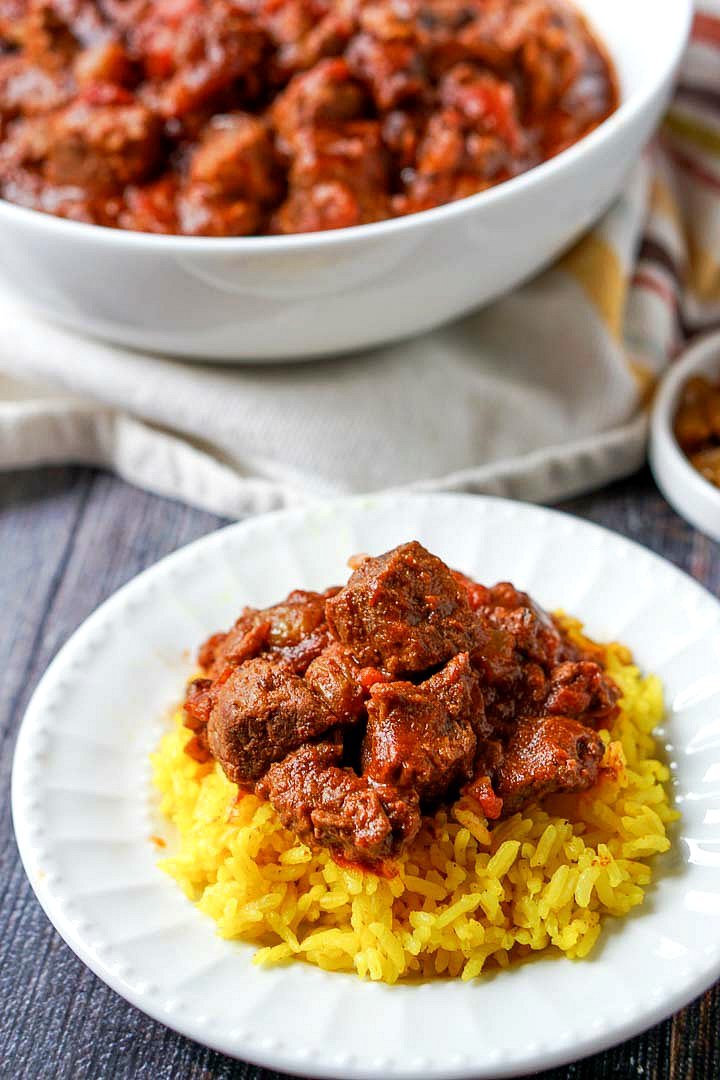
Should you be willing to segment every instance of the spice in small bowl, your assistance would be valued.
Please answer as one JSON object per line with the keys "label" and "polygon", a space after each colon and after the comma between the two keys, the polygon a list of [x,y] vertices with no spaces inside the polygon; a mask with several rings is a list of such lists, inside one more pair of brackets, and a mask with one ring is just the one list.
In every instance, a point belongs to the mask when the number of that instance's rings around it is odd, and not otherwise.
{"label": "spice in small bowl", "polygon": [[701,374],[690,378],[684,385],[674,420],[674,433],[679,445],[691,463],[706,480],[720,488],[720,381],[712,381]]}

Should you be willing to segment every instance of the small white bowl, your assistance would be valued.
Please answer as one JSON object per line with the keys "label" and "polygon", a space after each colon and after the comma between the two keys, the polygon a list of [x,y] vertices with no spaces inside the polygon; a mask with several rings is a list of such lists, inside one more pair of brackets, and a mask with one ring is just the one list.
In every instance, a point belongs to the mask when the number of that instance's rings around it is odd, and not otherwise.
{"label": "small white bowl", "polygon": [[602,213],[617,194],[666,107],[690,28],[694,0],[578,0],[615,61],[621,86],[622,106],[591,134],[550,161],[486,192],[428,211],[374,224],[314,234],[237,238],[205,238],[153,235],[110,229],[65,220],[0,201],[0,281],[44,314],[74,329],[126,346],[205,359],[268,361],[348,352],[422,333],[506,293],[553,259]]}
{"label": "small white bowl", "polygon": [[663,380],[653,408],[650,442],[650,465],[657,484],[666,499],[682,517],[714,540],[720,541],[720,490],[704,478],[691,464],[676,441],[673,430],[673,423],[683,388],[688,379],[696,375],[704,375],[720,380],[720,333],[714,333],[702,339],[687,352],[683,359],[673,366]]}

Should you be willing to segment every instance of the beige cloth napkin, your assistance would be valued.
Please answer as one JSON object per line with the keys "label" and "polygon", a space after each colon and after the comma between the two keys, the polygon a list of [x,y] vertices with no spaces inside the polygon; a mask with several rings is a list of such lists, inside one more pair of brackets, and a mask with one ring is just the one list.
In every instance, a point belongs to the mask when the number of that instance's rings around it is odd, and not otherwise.
{"label": "beige cloth napkin", "polygon": [[74,336],[0,295],[0,466],[7,469],[48,463],[79,462],[104,466],[140,486],[228,516],[239,516],[330,495],[401,488],[485,491],[538,501],[555,500],[596,486],[635,469],[643,461],[646,421],[643,404],[655,379],[693,332],[720,324],[720,3],[698,14],[677,97],[660,139],[635,170],[621,198],[594,230],[542,276],[483,311],[413,341],[356,356],[296,365],[234,367],[204,366],[124,350]]}

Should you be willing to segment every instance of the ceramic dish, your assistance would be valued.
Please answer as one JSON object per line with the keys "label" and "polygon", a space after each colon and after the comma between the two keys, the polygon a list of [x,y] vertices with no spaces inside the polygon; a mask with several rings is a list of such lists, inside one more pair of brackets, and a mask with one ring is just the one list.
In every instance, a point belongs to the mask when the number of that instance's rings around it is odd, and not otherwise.
{"label": "ceramic dish", "polygon": [[650,465],[659,488],[672,507],[690,523],[714,539],[720,541],[720,490],[703,477],[691,464],[679,446],[673,432],[674,419],[685,383],[694,375],[705,375],[716,380],[720,377],[720,334],[713,334],[703,339],[690,349],[680,362],[672,366],[662,383],[654,405],[651,426],[650,451]]}
{"label": "ceramic dish", "polygon": [[622,106],[597,130],[552,160],[492,190],[422,213],[365,226],[305,235],[230,239],[199,239],[125,232],[63,220],[0,201],[0,276],[4,285],[44,314],[77,330],[128,346],[207,359],[252,360],[288,359],[356,350],[424,332],[508,291],[558,254],[611,203],[658,121],[667,102],[689,30],[693,0],[658,3],[654,0],[577,0],[607,46],[616,65],[621,85]]}
{"label": "ceramic dish", "polygon": [[[506,1077],[566,1062],[623,1040],[670,1014],[716,980],[720,967],[720,606],[708,593],[667,563],[615,534],[555,512],[492,498],[448,496],[358,499],[266,516],[212,534],[157,564],[105,603],[65,646],[38,687],[22,725],[14,764],[13,810],[18,843],[29,878],[46,912],[68,944],[111,987],[150,1016],[220,1051],[281,1070],[317,1077]],[[606,925],[601,944],[587,962],[548,958],[468,983],[441,981],[390,987],[296,963],[269,970],[252,965],[253,946],[217,939],[212,925],[157,867],[158,852],[149,837],[161,830],[147,762],[193,667],[192,650],[212,629],[231,622],[241,604],[265,605],[299,584],[312,589],[344,576],[349,552],[384,550],[415,536],[448,562],[486,581],[510,578],[545,605],[578,613],[597,639],[622,639],[634,649],[640,667],[657,672],[665,684],[668,712],[664,738],[676,779],[674,794],[682,815],[669,853],[655,862],[655,883],[638,914]]]}

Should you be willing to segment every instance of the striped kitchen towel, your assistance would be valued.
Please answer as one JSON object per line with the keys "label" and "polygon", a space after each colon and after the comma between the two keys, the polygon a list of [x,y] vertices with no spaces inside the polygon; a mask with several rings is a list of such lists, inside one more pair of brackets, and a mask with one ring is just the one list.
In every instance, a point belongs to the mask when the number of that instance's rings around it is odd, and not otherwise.
{"label": "striped kitchen towel", "polygon": [[615,244],[607,238],[618,210],[612,211],[597,229],[584,238],[562,263],[580,278],[595,303],[604,309],[604,317],[611,332],[620,331],[628,360],[641,387],[651,387],[666,366],[693,336],[720,329],[720,2],[713,0],[696,13],[691,39],[672,106],[657,137],[647,153],[648,186],[646,211],[629,266],[620,265]]}
{"label": "striped kitchen towel", "polygon": [[51,462],[85,462],[109,467],[136,484],[233,517],[331,495],[392,489],[483,491],[548,502],[594,487],[636,469],[644,459],[648,401],[656,380],[695,334],[720,327],[720,0],[705,1],[699,10],[672,109],[616,204],[590,232],[551,269],[483,311],[409,342],[332,362],[240,368],[197,366],[90,342],[47,324],[0,296],[0,467],[11,468]]}

